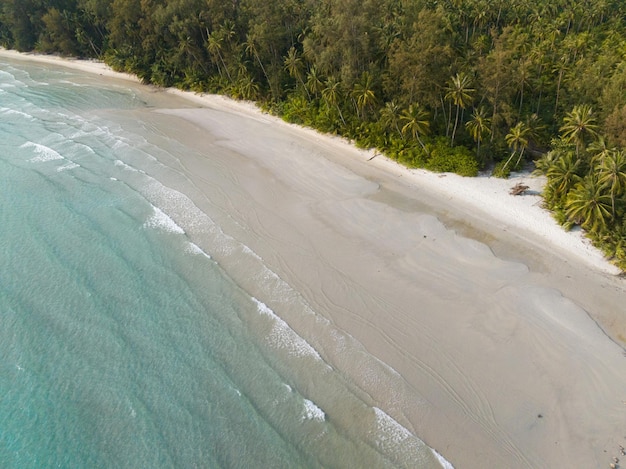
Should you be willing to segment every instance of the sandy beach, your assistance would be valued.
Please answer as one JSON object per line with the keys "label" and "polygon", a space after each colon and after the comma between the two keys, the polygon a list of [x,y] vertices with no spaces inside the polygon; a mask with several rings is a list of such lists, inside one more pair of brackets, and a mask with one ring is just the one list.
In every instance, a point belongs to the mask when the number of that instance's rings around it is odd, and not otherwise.
{"label": "sandy beach", "polygon": [[[608,467],[626,441],[626,282],[579,231],[565,232],[541,206],[542,179],[523,173],[506,180],[487,177],[468,178],[407,169],[374,152],[357,149],[345,140],[285,123],[258,110],[254,105],[221,97],[168,90],[191,104],[154,111],[155,124],[165,131],[176,124],[177,136],[202,151],[209,143],[227,151],[223,162],[232,178],[216,181],[206,170],[202,157],[179,162],[177,169],[187,181],[174,188],[191,197],[196,205],[218,219],[224,230],[249,245],[278,276],[298,291],[314,310],[387,366],[388,376],[352,367],[355,349],[341,348],[341,344],[315,342],[315,324],[280,305],[279,299],[263,298],[262,286],[251,279],[245,287],[260,298],[323,355],[324,359],[362,385],[373,402],[446,458],[455,468]],[[138,79],[114,72],[101,63],[1,51],[0,56],[72,67],[110,78]],[[508,191],[519,181],[530,187],[526,195],[512,196]]]}

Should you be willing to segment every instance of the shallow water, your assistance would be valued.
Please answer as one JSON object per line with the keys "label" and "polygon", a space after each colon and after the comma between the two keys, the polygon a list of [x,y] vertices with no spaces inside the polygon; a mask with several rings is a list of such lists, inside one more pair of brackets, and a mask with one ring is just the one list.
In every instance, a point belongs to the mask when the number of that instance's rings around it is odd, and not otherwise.
{"label": "shallow water", "polygon": [[[81,467],[187,467],[438,467],[436,455],[413,434],[376,406],[359,384],[324,361],[325,356],[247,289],[241,278],[251,279],[264,296],[300,315],[310,318],[311,330],[362,359],[363,366],[374,369],[381,383],[402,380],[309,308],[300,295],[265,266],[262,259],[200,209],[186,195],[169,187],[169,182],[185,180],[174,167],[183,155],[200,150],[189,148],[154,125],[152,109],[190,105],[147,88],[64,69],[4,60],[0,60],[0,315],[0,465],[6,468]],[[211,165],[211,153],[202,156]]]}

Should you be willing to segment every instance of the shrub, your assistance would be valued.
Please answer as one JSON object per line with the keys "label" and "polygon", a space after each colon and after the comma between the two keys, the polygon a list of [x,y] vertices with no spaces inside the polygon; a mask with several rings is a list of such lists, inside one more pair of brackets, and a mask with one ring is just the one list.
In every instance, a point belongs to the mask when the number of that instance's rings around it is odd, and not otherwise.
{"label": "shrub", "polygon": [[427,169],[438,172],[452,172],[464,176],[476,176],[478,173],[479,165],[473,153],[465,147],[461,146],[450,147],[445,138],[437,138],[434,142],[427,145],[428,156],[424,166]]}
{"label": "shrub", "polygon": [[305,98],[299,95],[292,95],[284,102],[283,102],[280,110],[282,118],[286,121],[291,123],[304,124],[309,120],[307,114],[307,102]]}
{"label": "shrub", "polygon": [[492,172],[492,174],[494,177],[506,179],[509,178],[511,171],[511,166],[510,164],[505,166],[506,161],[499,161],[495,166]]}
{"label": "shrub", "polygon": [[427,161],[427,156],[423,149],[419,146],[406,146],[400,150],[395,154],[398,162],[410,168],[425,168]]}

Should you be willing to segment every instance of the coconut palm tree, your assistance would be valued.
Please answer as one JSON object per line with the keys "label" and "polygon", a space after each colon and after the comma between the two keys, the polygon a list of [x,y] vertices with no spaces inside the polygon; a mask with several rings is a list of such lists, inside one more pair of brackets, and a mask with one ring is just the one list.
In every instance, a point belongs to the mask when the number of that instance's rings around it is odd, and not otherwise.
{"label": "coconut palm tree", "polygon": [[590,173],[581,181],[570,192],[567,197],[565,206],[566,214],[571,221],[582,226],[586,230],[593,233],[600,233],[604,231],[607,225],[607,220],[611,220],[611,197],[606,192],[594,174]]}
{"label": "coconut palm tree", "polygon": [[596,139],[589,145],[587,149],[592,155],[591,161],[591,165],[594,166],[601,163],[604,159],[612,151],[616,148],[611,148],[608,143],[606,137],[602,135],[598,135]]}
{"label": "coconut palm tree", "polygon": [[357,114],[364,120],[366,115],[365,110],[376,102],[376,97],[372,87],[372,82],[370,74],[368,72],[364,72],[361,76],[361,80],[354,85],[352,94],[356,104]]}
{"label": "coconut palm tree", "polygon": [[399,126],[400,116],[400,107],[395,101],[391,101],[386,103],[380,114],[381,122],[386,128],[392,128],[399,133],[400,138],[405,138]]}
{"label": "coconut palm tree", "polygon": [[260,67],[268,85],[273,94],[277,97],[278,93],[273,90],[272,83],[264,66],[261,60],[256,44],[256,40],[254,36],[250,34],[246,34],[246,41],[244,44],[245,52],[257,61]]}
{"label": "coconut palm tree", "polygon": [[226,65],[222,53],[222,45],[224,38],[220,31],[215,30],[209,34],[206,46],[209,53],[212,57],[218,69],[218,73],[219,73],[221,77],[224,72],[232,84],[233,81],[227,66]]}
{"label": "coconut palm tree", "polygon": [[602,160],[598,169],[598,182],[602,188],[610,192],[611,202],[611,214],[615,218],[615,200],[626,193],[626,152],[623,150],[614,150],[609,152]]}
{"label": "coconut palm tree", "polygon": [[237,80],[231,87],[231,92],[234,97],[239,99],[248,100],[254,100],[258,98],[260,88],[251,75],[242,69],[239,73]]}
{"label": "coconut palm tree", "polygon": [[550,206],[561,205],[570,189],[582,179],[580,175],[581,169],[581,160],[571,151],[563,151],[547,169],[546,173],[548,180],[548,184],[553,194],[552,200],[546,200]]}
{"label": "coconut palm tree", "polygon": [[477,144],[477,157],[479,156],[480,146],[484,136],[491,133],[490,125],[492,121],[487,116],[486,111],[482,106],[481,108],[476,109],[472,115],[470,120],[465,124],[468,131]]}
{"label": "coconut palm tree", "polygon": [[322,91],[322,97],[325,102],[327,106],[336,108],[343,124],[346,125],[339,103],[341,98],[341,83],[333,77],[331,77],[326,80],[325,88]]}
{"label": "coconut palm tree", "polygon": [[307,77],[306,86],[310,93],[312,93],[315,97],[319,97],[322,92],[324,88],[324,83],[319,75],[315,66],[312,66],[309,71]]}
{"label": "coconut palm tree", "polygon": [[515,126],[511,128],[509,132],[505,137],[506,142],[512,150],[511,155],[505,163],[503,169],[507,167],[515,154],[519,151],[518,159],[515,166],[518,165],[523,155],[523,153],[528,144],[529,128],[525,123],[520,121]]}
{"label": "coconut palm tree", "polygon": [[554,113],[556,115],[558,111],[561,88],[563,77],[565,76],[570,64],[569,65],[570,60],[569,55],[565,53],[557,60],[553,71],[558,73],[556,93]]}
{"label": "coconut palm tree", "polygon": [[309,100],[310,100],[310,96],[308,91],[303,80],[303,62],[297,51],[293,45],[289,50],[287,56],[284,60],[284,66],[287,71],[292,78],[294,78],[301,84],[305,91]]}
{"label": "coconut palm tree", "polygon": [[580,156],[580,148],[584,145],[587,138],[596,136],[598,127],[595,120],[591,106],[587,105],[575,106],[564,118],[562,127],[560,128],[563,138],[576,144],[576,155]]}
{"label": "coconut palm tree", "polygon": [[403,134],[410,133],[420,144],[426,153],[428,152],[423,142],[420,137],[420,135],[425,135],[429,133],[430,129],[429,114],[418,103],[414,103],[409,106],[409,108],[403,111],[399,119],[405,123],[401,130]]}
{"label": "coconut palm tree", "polygon": [[459,115],[460,109],[465,109],[467,105],[471,103],[474,90],[471,86],[471,77],[462,72],[456,74],[451,80],[451,84],[446,89],[445,99],[454,103],[456,107],[455,121],[451,138],[452,145],[454,145],[455,136],[458,125]]}

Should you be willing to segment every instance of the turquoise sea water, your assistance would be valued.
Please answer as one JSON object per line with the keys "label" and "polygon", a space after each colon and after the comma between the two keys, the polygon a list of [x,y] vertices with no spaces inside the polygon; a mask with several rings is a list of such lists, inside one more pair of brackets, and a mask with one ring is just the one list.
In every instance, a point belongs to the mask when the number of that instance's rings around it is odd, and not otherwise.
{"label": "turquoise sea water", "polygon": [[[0,394],[0,468],[160,468],[433,467],[434,455],[422,442],[370,402],[348,378],[326,364],[318,352],[262,302],[246,292],[218,260],[225,252],[257,259],[181,193],[171,189],[157,177],[170,171],[164,161],[186,151],[140,118],[156,104],[150,90],[77,72],[0,59]],[[297,301],[297,293],[291,292],[284,301]]]}

